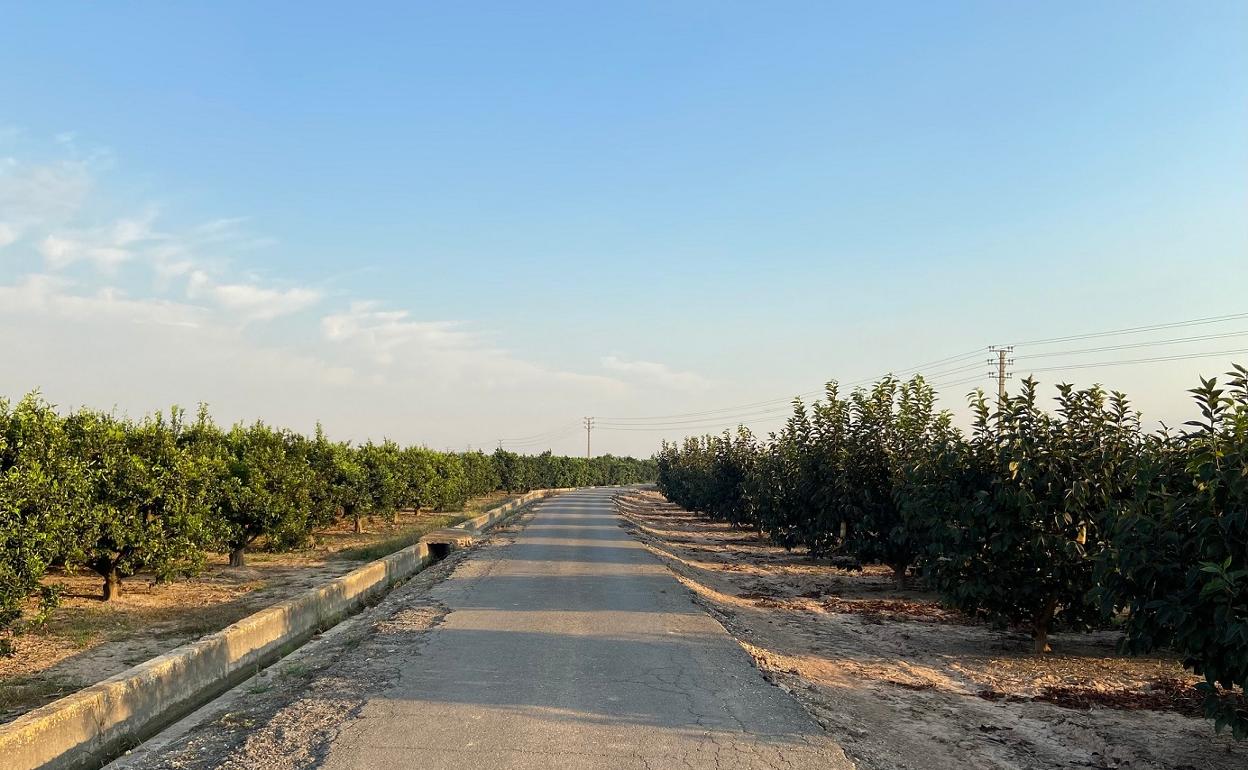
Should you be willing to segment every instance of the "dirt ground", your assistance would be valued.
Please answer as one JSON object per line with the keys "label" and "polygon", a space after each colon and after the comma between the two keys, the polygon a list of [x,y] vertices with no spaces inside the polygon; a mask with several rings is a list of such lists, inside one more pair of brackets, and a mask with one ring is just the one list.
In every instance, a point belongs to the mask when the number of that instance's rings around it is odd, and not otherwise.
{"label": "dirt ground", "polygon": [[290,553],[248,552],[244,568],[229,568],[225,555],[212,555],[205,570],[194,578],[157,584],[150,575],[137,575],[124,581],[121,596],[107,603],[102,601],[100,577],[88,572],[49,574],[44,582],[64,585],[64,599],[46,623],[13,639],[16,655],[0,658],[0,724],[31,710],[220,629],[252,613],[353,570],[365,562],[413,543],[427,531],[454,524],[511,498],[498,494],[472,500],[464,511],[452,513],[401,512],[396,523],[385,517],[366,522],[364,534],[354,533],[348,521],[317,533],[307,549]]}
{"label": "dirt ground", "polygon": [[627,527],[681,579],[697,598],[742,644],[770,680],[795,696],[863,768],[1125,768],[1155,770],[1243,770],[1248,767],[1248,743],[1238,744],[1198,716],[1199,697],[1190,689],[1196,681],[1175,659],[1163,657],[1128,658],[1115,653],[1116,634],[1055,634],[1052,654],[1036,656],[1026,635],[1000,632],[940,607],[931,593],[898,589],[888,569],[868,567],[861,573],[849,572],[763,542],[754,534],[699,518],[671,504],[656,492],[627,492],[616,498]]}

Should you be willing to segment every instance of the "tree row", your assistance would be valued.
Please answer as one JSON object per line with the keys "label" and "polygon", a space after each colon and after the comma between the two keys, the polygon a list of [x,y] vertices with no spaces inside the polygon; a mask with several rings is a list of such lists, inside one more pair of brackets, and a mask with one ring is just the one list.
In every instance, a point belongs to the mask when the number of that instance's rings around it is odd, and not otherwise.
{"label": "tree row", "polygon": [[231,566],[243,566],[246,549],[259,541],[271,551],[302,547],[315,530],[347,518],[359,532],[363,518],[395,515],[399,509],[461,510],[469,498],[497,491],[524,492],[532,489],[630,483],[654,479],[654,461],[606,455],[590,459],[550,455],[526,456],[504,451],[455,453],[400,446],[390,441],[353,445],[328,439],[319,427],[313,437],[259,423],[218,427],[203,407],[193,419],[177,408],[136,421],[85,409],[63,416],[35,393],[14,404],[0,398],[0,631],[11,627],[38,596],[36,617],[56,604],[59,590],[42,579],[50,568],[85,569],[100,575],[105,600],[117,596],[124,578],[143,572],[167,579],[200,571],[209,552],[228,553]]}
{"label": "tree row", "polygon": [[971,394],[974,424],[967,433],[954,428],[949,413],[936,408],[936,391],[919,376],[903,383],[891,377],[845,396],[834,383],[809,407],[799,401],[783,429],[761,441],[744,429],[664,445],[657,459],[660,489],[675,503],[731,524],[756,528],[787,548],[806,547],[811,554],[888,565],[900,581],[917,578],[939,592],[946,604],[997,624],[1027,627],[1039,652],[1047,650],[1051,629],[1084,630],[1121,623],[1124,650],[1135,654],[1168,647],[1183,655],[1185,665],[1204,677],[1205,710],[1219,728],[1229,725],[1237,737],[1248,737],[1248,709],[1243,694],[1248,682],[1248,370],[1236,365],[1224,387],[1209,379],[1190,391],[1201,416],[1176,430],[1145,431],[1124,394],[1060,384],[1054,410],[1042,409],[1033,379],[993,408],[982,393]]}

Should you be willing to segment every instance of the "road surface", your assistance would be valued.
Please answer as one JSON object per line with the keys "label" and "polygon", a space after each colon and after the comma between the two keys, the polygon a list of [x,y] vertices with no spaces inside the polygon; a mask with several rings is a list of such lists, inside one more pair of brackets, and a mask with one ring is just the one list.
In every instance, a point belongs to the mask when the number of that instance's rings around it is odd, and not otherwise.
{"label": "road surface", "polygon": [[690,598],[689,594],[655,558],[618,526],[609,489],[568,493],[541,503],[529,523],[488,559],[471,560],[432,590],[432,598],[448,612],[417,651],[399,653],[397,682],[372,697],[336,735],[321,766],[328,770],[379,770],[414,767],[491,769],[498,768],[817,768],[827,770],[852,767],[841,751],[785,692],[765,682],[736,642]]}

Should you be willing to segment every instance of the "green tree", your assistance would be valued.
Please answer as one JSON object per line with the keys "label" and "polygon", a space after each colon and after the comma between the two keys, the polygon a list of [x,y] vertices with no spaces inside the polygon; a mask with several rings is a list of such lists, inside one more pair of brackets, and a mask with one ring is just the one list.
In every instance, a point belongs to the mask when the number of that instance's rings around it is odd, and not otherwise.
{"label": "green tree", "polygon": [[259,422],[248,426],[236,425],[222,438],[225,450],[224,474],[220,477],[221,491],[219,502],[225,532],[224,541],[229,553],[229,564],[234,567],[243,567],[245,548],[263,535],[286,543],[301,542],[312,529],[313,483],[311,466],[293,434],[287,431],[275,430]]}
{"label": "green tree", "polygon": [[491,457],[479,451],[464,453],[461,457],[463,463],[468,493],[469,497],[478,497],[494,492],[500,488],[502,481],[497,468]]}
{"label": "green tree", "polygon": [[1184,664],[1204,677],[1205,710],[1218,729],[1229,727],[1238,739],[1248,738],[1248,706],[1244,695],[1248,687],[1248,369],[1235,365],[1226,389],[1210,378],[1191,391],[1202,415],[1179,436],[1164,432],[1150,440],[1141,457],[1135,492],[1113,531],[1113,547],[1103,561],[1101,578],[1108,603],[1129,609],[1124,646],[1130,652],[1145,653],[1161,647],[1172,647],[1184,655]]}
{"label": "green tree", "polygon": [[179,574],[193,574],[203,567],[204,549],[213,537],[208,485],[211,478],[207,465],[179,445],[178,438],[182,428],[182,412],[174,409],[167,420],[158,414],[137,425],[83,409],[65,420],[70,450],[85,466],[88,484],[76,523],[73,550],[65,556],[68,562],[83,564],[103,578],[103,598],[108,601],[120,593],[122,579],[148,569],[163,579]]}
{"label": "green tree", "polygon": [[844,454],[842,488],[849,487],[850,494],[841,493],[851,511],[846,548],[861,561],[879,562],[892,568],[898,582],[902,584],[908,569],[925,548],[924,530],[911,527],[904,514],[907,498],[917,493],[908,483],[913,468],[924,461],[936,447],[950,436],[950,414],[935,410],[935,390],[917,375],[904,384],[890,378],[883,379],[870,390],[856,392],[851,398],[852,419]]}
{"label": "green tree", "polygon": [[368,512],[377,515],[386,515],[394,518],[407,490],[401,466],[399,447],[388,439],[379,444],[369,441],[358,449],[358,458],[364,472],[364,487],[367,493]]}
{"label": "green tree", "polygon": [[1048,635],[1055,623],[1077,631],[1105,622],[1106,614],[1094,594],[1096,561],[1104,541],[1100,533],[1130,494],[1139,426],[1120,393],[1111,399],[1098,387],[1080,391],[1059,385],[1058,415],[1048,415],[1037,406],[1037,383],[1028,377],[1019,395],[1008,398],[997,413],[995,425],[987,425],[987,408],[979,402],[976,437],[987,444],[979,450],[987,460],[989,472],[984,489],[976,490],[954,528],[946,529],[940,561],[931,573],[947,602],[969,613],[980,614],[1001,623],[1025,623],[1031,627],[1037,653],[1048,650]]}
{"label": "green tree", "polygon": [[[72,541],[74,520],[86,491],[86,477],[82,461],[71,452],[61,419],[50,405],[35,392],[15,404],[0,398],[0,630],[9,627],[21,616],[24,603],[31,594],[40,590],[41,580],[49,566],[64,554]],[[0,652],[11,652],[11,644],[5,639],[0,644]],[[51,599],[52,593],[45,593],[45,599]]]}
{"label": "green tree", "polygon": [[535,488],[530,465],[523,456],[504,450],[501,447],[494,452],[492,456],[500,481],[501,488],[510,493],[521,492],[527,492]]}

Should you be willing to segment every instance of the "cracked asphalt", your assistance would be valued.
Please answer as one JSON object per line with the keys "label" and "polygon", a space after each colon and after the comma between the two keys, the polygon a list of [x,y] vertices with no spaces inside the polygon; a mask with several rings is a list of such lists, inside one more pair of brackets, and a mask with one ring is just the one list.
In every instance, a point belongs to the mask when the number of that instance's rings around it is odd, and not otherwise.
{"label": "cracked asphalt", "polygon": [[568,493],[542,503],[512,541],[487,551],[488,557],[468,559],[429,592],[429,599],[445,612],[416,646],[395,650],[387,661],[398,673],[385,687],[370,693],[328,742],[320,765],[328,770],[378,770],[417,767],[490,769],[495,768],[851,768],[842,751],[787,693],[766,682],[744,651],[653,556],[619,527],[609,489]]}

